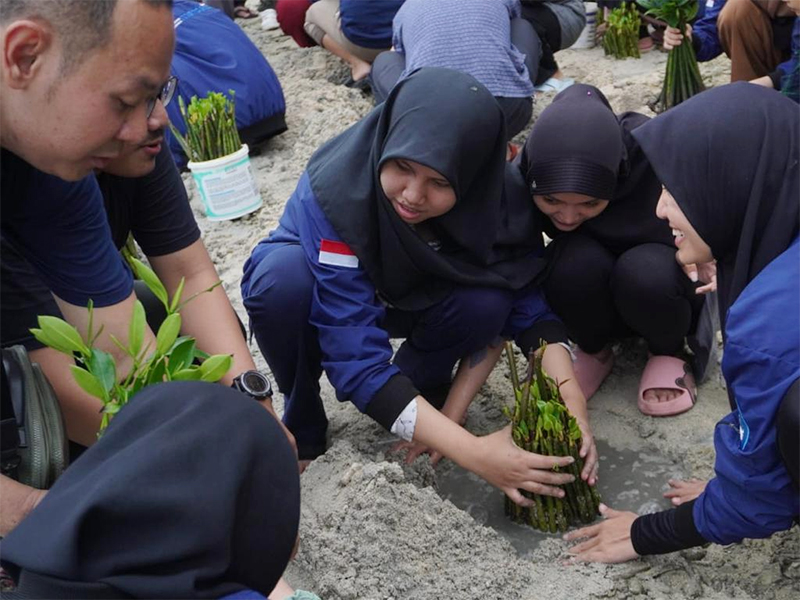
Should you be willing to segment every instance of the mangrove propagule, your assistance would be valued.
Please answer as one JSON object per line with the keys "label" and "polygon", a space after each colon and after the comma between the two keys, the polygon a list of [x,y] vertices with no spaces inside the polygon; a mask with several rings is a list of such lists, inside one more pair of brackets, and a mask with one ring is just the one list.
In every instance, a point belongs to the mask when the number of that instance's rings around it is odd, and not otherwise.
{"label": "mangrove propagule", "polygon": [[559,384],[544,372],[541,362],[545,347],[531,353],[525,378],[520,379],[511,343],[506,343],[505,351],[508,360],[515,400],[513,408],[505,406],[504,411],[512,423],[512,437],[515,444],[526,451],[549,456],[571,456],[576,460],[565,469],[576,478],[574,482],[562,486],[566,496],[558,498],[522,491],[524,496],[534,501],[531,507],[521,507],[506,496],[505,503],[506,514],[514,521],[526,524],[541,531],[553,533],[566,531],[570,526],[591,523],[599,513],[600,496],[596,489],[579,477],[585,463],[579,455],[582,440],[581,431],[575,418],[571,415],[562,398]]}

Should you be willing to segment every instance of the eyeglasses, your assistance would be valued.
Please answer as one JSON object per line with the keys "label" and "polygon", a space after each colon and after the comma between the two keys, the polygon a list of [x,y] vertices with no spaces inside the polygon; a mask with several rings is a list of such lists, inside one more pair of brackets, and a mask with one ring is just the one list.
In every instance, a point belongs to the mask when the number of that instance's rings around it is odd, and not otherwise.
{"label": "eyeglasses", "polygon": [[146,118],[149,119],[155,108],[156,102],[160,100],[162,104],[165,108],[169,104],[173,97],[177,88],[178,78],[171,75],[162,88],[158,95],[148,99],[146,107]]}

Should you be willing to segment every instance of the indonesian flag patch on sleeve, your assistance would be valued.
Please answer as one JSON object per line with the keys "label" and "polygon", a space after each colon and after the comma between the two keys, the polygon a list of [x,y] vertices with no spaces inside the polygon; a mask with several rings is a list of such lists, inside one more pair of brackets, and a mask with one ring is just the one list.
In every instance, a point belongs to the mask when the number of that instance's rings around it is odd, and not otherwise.
{"label": "indonesian flag patch on sleeve", "polygon": [[342,242],[322,239],[320,245],[319,260],[319,264],[330,265],[355,269],[359,267],[359,260],[347,244]]}

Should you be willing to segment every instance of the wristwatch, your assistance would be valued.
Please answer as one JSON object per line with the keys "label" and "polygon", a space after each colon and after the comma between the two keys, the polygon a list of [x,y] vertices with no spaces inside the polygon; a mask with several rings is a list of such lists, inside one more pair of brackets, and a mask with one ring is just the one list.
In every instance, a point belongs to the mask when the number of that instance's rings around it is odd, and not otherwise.
{"label": "wristwatch", "polygon": [[231,387],[257,400],[262,400],[272,398],[272,388],[269,380],[265,375],[258,371],[254,370],[248,370],[234,378]]}

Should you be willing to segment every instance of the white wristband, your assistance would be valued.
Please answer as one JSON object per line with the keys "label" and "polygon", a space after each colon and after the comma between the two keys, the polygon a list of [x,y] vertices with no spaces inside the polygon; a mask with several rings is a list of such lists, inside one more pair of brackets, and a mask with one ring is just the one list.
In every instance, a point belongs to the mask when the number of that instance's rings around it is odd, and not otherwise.
{"label": "white wristband", "polygon": [[406,441],[412,441],[415,429],[418,408],[416,398],[414,398],[402,411],[393,424],[390,430],[393,434]]}

